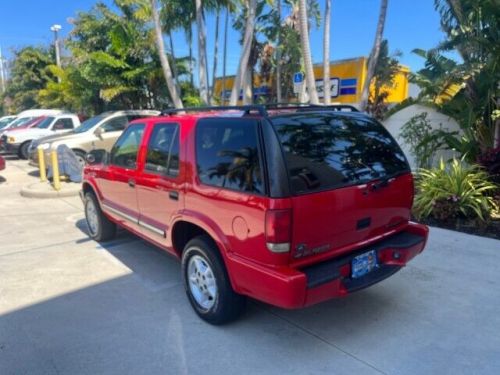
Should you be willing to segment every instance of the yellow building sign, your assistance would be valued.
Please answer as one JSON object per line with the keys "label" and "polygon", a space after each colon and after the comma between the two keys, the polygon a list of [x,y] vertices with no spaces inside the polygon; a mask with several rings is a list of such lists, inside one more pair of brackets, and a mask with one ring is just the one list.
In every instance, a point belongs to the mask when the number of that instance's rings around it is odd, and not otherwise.
{"label": "yellow building sign", "polygon": [[[362,88],[366,77],[367,65],[367,58],[362,57],[358,58],[335,61],[331,62],[330,66],[331,102],[347,104],[356,104],[360,102]],[[392,87],[383,87],[389,93],[386,102],[392,104],[399,103],[408,97],[408,92],[409,86],[408,79],[409,69],[404,66],[400,66],[399,72],[395,74]],[[223,91],[223,83],[221,78],[217,78],[215,82],[215,95],[221,98],[229,99],[234,80],[234,76],[227,76],[225,82]],[[259,77],[255,74],[254,83],[254,99],[261,97],[267,97],[272,93],[271,86],[272,79],[268,82],[261,82]],[[313,68],[319,97],[323,99],[323,64],[315,64]],[[288,101],[296,101],[298,97],[290,97]],[[240,91],[240,101],[243,95]]]}

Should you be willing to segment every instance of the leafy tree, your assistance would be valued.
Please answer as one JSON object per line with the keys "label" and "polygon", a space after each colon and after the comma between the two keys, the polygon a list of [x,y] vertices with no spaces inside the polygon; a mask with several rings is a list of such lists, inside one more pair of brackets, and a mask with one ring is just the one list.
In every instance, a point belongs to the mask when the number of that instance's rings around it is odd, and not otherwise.
{"label": "leafy tree", "polygon": [[47,67],[53,63],[53,55],[52,51],[44,47],[38,47],[31,46],[15,51],[11,66],[11,77],[5,93],[5,99],[9,102],[13,112],[17,112],[27,109],[36,107],[38,104],[37,99],[39,91],[44,88],[46,84],[54,78],[53,74]]}
{"label": "leafy tree", "polygon": [[64,108],[79,113],[84,113],[88,115],[92,115],[102,111],[101,102],[96,94],[98,94],[98,90],[89,83],[82,75],[81,71],[73,64],[68,64],[63,68],[56,65],[50,65],[46,68],[51,72],[53,78],[47,82],[45,87],[38,91],[37,101],[42,107],[51,108]]}
{"label": "leafy tree", "polygon": [[361,95],[360,109],[364,111],[367,105],[369,96],[369,90],[375,71],[375,67],[377,63],[379,57],[382,41],[388,4],[388,0],[381,0],[380,10],[374,42],[369,58],[366,77],[363,87]]}
{"label": "leafy tree", "polygon": [[118,11],[114,12],[104,4],[99,3],[89,12],[80,12],[73,22],[74,26],[67,44],[73,55],[75,63],[81,71],[82,77],[99,90],[99,98],[103,100],[107,108],[156,108],[167,106],[170,98],[162,77],[162,71],[159,57],[154,48],[154,35],[151,28],[136,14],[140,9],[138,4],[125,0],[116,0],[115,5]]}
{"label": "leafy tree", "polygon": [[[422,88],[420,99],[436,106],[444,113],[456,119],[462,130],[462,134],[451,134],[443,132],[440,136],[445,140],[449,147],[457,150],[470,162],[475,162],[480,154],[500,143],[500,122],[493,116],[498,106],[500,75],[498,60],[500,53],[500,37],[499,31],[500,9],[496,0],[435,0],[435,6],[441,17],[441,26],[447,38],[434,49],[429,51],[415,50],[416,53],[426,59],[425,67],[410,78]],[[463,61],[459,62],[443,56],[448,51],[456,51]]]}
{"label": "leafy tree", "polygon": [[395,51],[391,56],[389,53],[388,40],[383,40],[380,46],[379,56],[376,62],[372,81],[373,93],[370,95],[366,111],[379,120],[383,119],[387,110],[387,104],[385,101],[389,94],[388,89],[394,85],[394,78],[400,67],[397,57],[401,55],[400,51]]}

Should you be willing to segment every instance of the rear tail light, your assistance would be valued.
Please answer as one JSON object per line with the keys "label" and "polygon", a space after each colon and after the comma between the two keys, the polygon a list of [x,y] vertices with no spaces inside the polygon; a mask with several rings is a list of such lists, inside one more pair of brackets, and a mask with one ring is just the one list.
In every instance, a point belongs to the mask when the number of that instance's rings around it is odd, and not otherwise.
{"label": "rear tail light", "polygon": [[266,213],[265,232],[266,236],[266,244],[269,251],[276,253],[282,253],[290,251],[292,214],[290,209],[282,209],[278,210],[268,210]]}

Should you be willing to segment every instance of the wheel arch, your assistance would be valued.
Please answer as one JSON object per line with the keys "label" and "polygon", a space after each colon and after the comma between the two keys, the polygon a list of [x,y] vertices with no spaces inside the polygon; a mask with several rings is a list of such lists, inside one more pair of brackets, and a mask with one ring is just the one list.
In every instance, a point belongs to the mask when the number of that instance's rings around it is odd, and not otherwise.
{"label": "wheel arch", "polygon": [[230,269],[228,259],[228,252],[231,250],[227,238],[214,222],[209,217],[198,217],[198,215],[184,215],[173,223],[171,231],[171,243],[177,257],[182,258],[182,254],[185,246],[190,240],[198,236],[205,236],[210,239],[217,250],[223,263],[232,286],[235,291],[238,289]]}
{"label": "wheel arch", "polygon": [[82,188],[83,196],[89,192],[94,194],[100,203],[102,197],[100,192],[96,185],[91,182],[87,180],[84,180],[82,184]]}

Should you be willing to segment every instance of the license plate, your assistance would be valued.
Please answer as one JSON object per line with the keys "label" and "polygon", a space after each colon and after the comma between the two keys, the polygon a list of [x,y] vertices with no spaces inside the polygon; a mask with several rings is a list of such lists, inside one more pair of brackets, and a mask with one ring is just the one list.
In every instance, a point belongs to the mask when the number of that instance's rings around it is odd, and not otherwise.
{"label": "license plate", "polygon": [[377,255],[375,249],[370,251],[362,254],[355,257],[351,262],[352,278],[359,278],[365,275],[373,270],[377,265]]}

